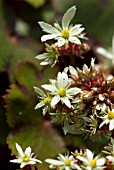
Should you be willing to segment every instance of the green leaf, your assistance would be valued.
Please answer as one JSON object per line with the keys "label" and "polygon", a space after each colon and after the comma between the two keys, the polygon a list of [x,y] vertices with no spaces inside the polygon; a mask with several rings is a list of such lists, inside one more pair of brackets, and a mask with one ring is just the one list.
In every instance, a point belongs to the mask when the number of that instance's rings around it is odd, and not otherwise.
{"label": "green leaf", "polygon": [[12,85],[11,88],[8,93],[5,97],[6,101],[6,111],[7,121],[10,127],[14,128],[15,127],[19,127],[20,125],[22,126],[28,124],[37,124],[43,120],[41,119],[43,119],[41,114],[38,113],[40,113],[39,109],[38,111],[35,111],[34,106],[35,108],[35,101],[28,97],[26,93],[25,95],[16,85]]}
{"label": "green leaf", "polygon": [[46,0],[23,0],[27,2],[34,7],[37,8],[44,5],[45,1]]}
{"label": "green leaf", "polygon": [[59,152],[60,153],[65,152],[65,146],[63,141],[59,134],[58,134],[56,130],[54,130],[48,122],[44,122],[44,124],[41,124],[37,126],[28,126],[20,129],[20,130],[10,133],[8,137],[7,142],[9,146],[9,147],[12,151],[12,153],[16,155],[17,153],[15,146],[15,143],[18,143],[24,149],[29,146],[31,147],[33,152],[34,152],[38,159],[40,159],[43,163],[44,164],[40,165],[38,164],[39,169],[42,170],[48,170],[48,165],[44,163],[44,160],[44,159],[49,158],[53,158],[57,156]]}
{"label": "green leaf", "polygon": [[38,78],[38,74],[37,76],[38,72],[37,67],[34,67],[36,66],[32,63],[28,62],[21,62],[17,64],[15,68],[15,75],[16,83],[17,81],[19,85],[23,87],[23,88],[29,92],[31,92],[31,94],[35,92],[34,91],[33,86],[37,86],[39,81]]}

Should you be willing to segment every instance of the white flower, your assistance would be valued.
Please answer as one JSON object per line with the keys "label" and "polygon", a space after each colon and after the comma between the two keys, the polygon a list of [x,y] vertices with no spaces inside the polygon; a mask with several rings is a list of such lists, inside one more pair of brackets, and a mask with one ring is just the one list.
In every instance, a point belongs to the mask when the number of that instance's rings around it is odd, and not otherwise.
{"label": "white flower", "polygon": [[40,65],[49,65],[47,64],[52,65],[52,67],[57,63],[59,54],[58,51],[58,50],[55,46],[49,45],[45,43],[46,47],[46,53],[41,54],[35,57],[40,60],[45,60],[41,62]]}
{"label": "white flower", "polygon": [[40,102],[35,106],[35,109],[39,109],[39,108],[43,107],[43,115],[45,115],[46,114],[48,110],[50,110],[51,97],[42,90],[39,88],[34,86],[34,89],[36,93],[38,93],[39,96],[38,97],[40,98]]}
{"label": "white flower", "polygon": [[77,165],[76,161],[73,156],[74,155],[68,156],[69,155],[65,156],[61,155],[63,154],[59,154],[58,159],[59,160],[50,159],[46,159],[45,162],[46,162],[56,167],[56,166],[59,167],[60,170],[62,169],[63,170],[63,169],[66,170],[70,170],[75,169],[80,170],[82,169],[78,166],[80,165]]}
{"label": "white flower", "polygon": [[99,128],[101,128],[105,123],[106,125],[109,124],[109,131],[113,130],[114,128],[114,109],[110,110],[108,110],[108,112],[103,118],[104,121],[100,124]]}
{"label": "white flower", "polygon": [[60,47],[69,42],[77,44],[81,44],[81,42],[79,38],[84,38],[84,34],[81,34],[84,29],[85,28],[79,28],[83,25],[79,24],[77,24],[73,26],[68,24],[70,24],[70,22],[74,16],[76,11],[76,7],[74,6],[67,10],[67,11],[64,15],[62,19],[62,27],[57,23],[54,24],[54,27],[48,24],[49,23],[42,22],[38,22],[41,27],[45,33],[46,32],[50,34],[44,35],[42,36],[41,39],[42,42],[47,40],[54,39],[58,40],[56,44]]}
{"label": "white flower", "polygon": [[20,164],[20,168],[22,168],[27,165],[33,165],[37,163],[38,162],[39,163],[43,163],[39,160],[34,158],[34,156],[32,159],[33,153],[31,153],[31,148],[29,147],[26,148],[24,152],[23,151],[21,147],[19,147],[21,146],[16,143],[16,148],[18,152],[18,156],[17,159],[11,160],[10,161],[10,162],[15,163],[19,163]]}
{"label": "white flower", "polygon": [[98,156],[94,157],[94,154],[88,149],[86,149],[86,154],[85,152],[84,156],[77,156],[76,158],[83,162],[83,166],[81,166],[85,169],[90,170],[97,170],[104,169],[104,166],[103,166],[105,163],[105,158],[99,158]]}
{"label": "white flower", "polygon": [[53,94],[54,96],[51,101],[51,105],[52,107],[54,106],[60,101],[66,105],[67,107],[71,108],[71,104],[69,99],[72,99],[74,95],[75,95],[82,92],[81,89],[75,87],[73,88],[69,88],[70,84],[69,85],[69,80],[67,74],[64,72],[61,73],[60,71],[57,76],[57,80],[56,83],[51,84],[53,85],[50,85],[46,84],[41,86],[46,90],[50,91],[52,96]]}
{"label": "white flower", "polygon": [[114,37],[113,35],[112,42],[112,49],[111,50],[107,50],[101,47],[98,47],[96,50],[97,53],[101,55],[101,56],[106,58],[109,59],[110,62],[113,66],[114,64]]}

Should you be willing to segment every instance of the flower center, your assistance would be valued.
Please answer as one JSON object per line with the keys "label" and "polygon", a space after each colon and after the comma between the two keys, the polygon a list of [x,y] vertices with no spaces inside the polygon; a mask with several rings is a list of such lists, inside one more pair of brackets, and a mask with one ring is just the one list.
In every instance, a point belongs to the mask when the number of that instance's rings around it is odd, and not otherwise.
{"label": "flower center", "polygon": [[91,167],[95,167],[96,165],[96,159],[95,161],[94,159],[90,161],[90,165]]}
{"label": "flower center", "polygon": [[60,88],[59,91],[59,95],[61,96],[65,96],[66,94],[66,89],[64,88]]}
{"label": "flower center", "polygon": [[49,104],[51,102],[51,98],[47,97],[44,99],[44,103],[47,104]]}
{"label": "flower center", "polygon": [[29,160],[29,156],[25,155],[24,154],[23,161],[24,162],[28,162]]}
{"label": "flower center", "polygon": [[66,159],[65,161],[65,165],[68,166],[70,166],[71,162],[71,160],[70,159]]}
{"label": "flower center", "polygon": [[62,30],[62,37],[67,39],[69,36],[69,31],[67,30]]}
{"label": "flower center", "polygon": [[108,118],[110,119],[114,118],[114,111],[110,111],[109,109],[108,114]]}

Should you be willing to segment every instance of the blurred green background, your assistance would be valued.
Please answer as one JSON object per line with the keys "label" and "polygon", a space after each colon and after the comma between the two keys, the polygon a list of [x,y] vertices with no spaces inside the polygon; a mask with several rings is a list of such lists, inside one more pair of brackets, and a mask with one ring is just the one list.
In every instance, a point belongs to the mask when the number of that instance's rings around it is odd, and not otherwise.
{"label": "blurred green background", "polygon": [[[68,135],[64,136],[63,132],[61,132],[61,127],[51,125],[48,116],[45,119],[42,115],[41,110],[33,110],[38,101],[37,96],[33,89],[33,86],[40,86],[48,81],[49,78],[54,78],[58,70],[57,66],[51,69],[50,66],[40,66],[39,61],[35,59],[36,55],[44,51],[44,45],[41,43],[40,38],[43,33],[37,22],[42,21],[52,24],[57,20],[60,21],[65,11],[73,5],[77,5],[77,11],[72,23],[81,23],[85,28],[90,45],[93,46],[96,44],[102,45],[106,47],[111,45],[111,40],[114,33],[114,0],[41,0],[0,0],[0,168],[12,170],[18,167],[16,167],[9,162],[11,153],[16,154],[15,146],[15,142],[19,143],[23,148],[31,146],[33,150],[38,156],[39,159],[43,160],[48,157],[55,157],[58,153],[62,153],[69,149],[73,149],[77,147],[83,147],[86,145],[94,150],[94,145],[99,144],[97,143],[88,142],[84,143],[80,136]],[[47,165],[42,165],[40,170],[47,169]]]}

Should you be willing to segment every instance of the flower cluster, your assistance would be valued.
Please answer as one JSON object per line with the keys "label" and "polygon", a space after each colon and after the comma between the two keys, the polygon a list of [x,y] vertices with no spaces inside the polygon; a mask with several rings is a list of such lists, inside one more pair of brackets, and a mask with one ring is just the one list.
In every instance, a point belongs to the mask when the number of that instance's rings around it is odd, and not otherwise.
{"label": "flower cluster", "polygon": [[[114,88],[113,83],[114,83],[113,79],[109,80],[108,80],[103,76],[102,72],[98,69],[94,63],[94,59],[92,59],[90,68],[88,68],[88,66],[84,64],[83,68],[81,71],[79,68],[75,69],[74,67],[70,66],[65,68],[63,72],[59,72],[56,80],[50,80],[50,84],[46,84],[42,85],[42,87],[45,91],[45,93],[40,89],[36,87],[34,88],[36,89],[40,99],[43,98],[43,99],[44,100],[37,104],[36,108],[38,108],[43,107],[44,111],[46,107],[46,112],[47,112],[54,117],[54,121],[63,121],[65,126],[64,130],[72,133],[69,129],[73,129],[73,134],[78,132],[87,134],[90,133],[90,135],[98,133],[99,135],[104,134],[107,132],[111,132],[114,128],[114,105],[113,100],[114,102],[113,93]],[[75,128],[75,132],[74,131]]]}
{"label": "flower cluster", "polygon": [[[73,55],[76,53],[79,55],[80,55],[80,53],[86,49],[87,49],[87,46],[86,46],[81,43],[81,39],[87,39],[84,33],[81,33],[85,30],[84,29],[81,24],[75,24],[74,26],[70,25],[70,23],[74,16],[76,11],[76,7],[74,6],[67,10],[62,19],[62,26],[60,26],[58,22],[54,23],[54,26],[51,25],[42,21],[38,22],[40,26],[43,30],[45,32],[49,34],[47,34],[42,36],[41,39],[42,42],[53,39],[57,41],[54,44],[50,45],[46,43],[46,53],[41,54],[35,57],[38,58],[36,59],[43,60],[40,64],[43,65],[51,65],[52,67],[58,62],[60,57],[64,55],[69,55],[67,56]],[[74,52],[75,50],[75,53]]]}
{"label": "flower cluster", "polygon": [[[104,147],[102,151],[98,154],[97,155],[92,152],[88,149],[80,149],[79,151],[77,150],[66,155],[65,156],[61,154],[58,155],[57,159],[45,159],[45,162],[49,164],[50,164],[49,167],[50,169],[61,170],[75,170],[73,169],[80,170],[98,170],[113,169],[114,163],[114,141],[112,137],[110,143],[108,143],[108,145]],[[33,157],[33,153],[31,153],[31,148],[29,147],[26,148],[24,152],[23,151],[21,147],[16,142],[16,148],[18,152],[18,156],[17,159],[12,160],[9,162],[15,163],[19,163],[21,168],[25,167],[27,165],[34,165],[37,163],[42,163],[41,161]]]}

